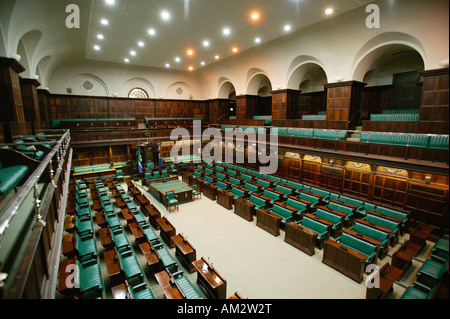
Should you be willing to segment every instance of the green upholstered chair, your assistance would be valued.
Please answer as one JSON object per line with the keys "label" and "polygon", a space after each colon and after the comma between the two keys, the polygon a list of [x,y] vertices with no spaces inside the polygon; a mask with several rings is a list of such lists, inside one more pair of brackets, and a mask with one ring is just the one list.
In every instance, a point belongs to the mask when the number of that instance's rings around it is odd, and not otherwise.
{"label": "green upholstered chair", "polygon": [[121,181],[123,181],[124,175],[123,176],[123,171],[121,170],[117,170],[116,173],[116,180]]}
{"label": "green upholstered chair", "polygon": [[186,296],[186,299],[203,299],[202,295],[199,292],[195,287],[183,273],[182,271],[179,271],[172,274],[172,275],[180,288],[185,296]]}
{"label": "green upholstered chair", "polygon": [[14,189],[20,184],[30,169],[24,165],[20,165],[8,167],[3,167],[0,161],[0,198],[4,198]]}
{"label": "green upholstered chair", "polygon": [[198,188],[197,185],[193,185],[191,186],[194,190],[192,194],[194,198],[200,198],[201,200],[202,194],[199,190],[198,192]]}
{"label": "green upholstered chair", "polygon": [[178,201],[174,192],[175,191],[171,191],[166,193],[166,207],[170,212],[171,207],[176,207],[177,210],[179,210]]}
{"label": "green upholstered chair", "polygon": [[78,255],[78,259],[82,262],[87,262],[91,260],[91,259],[95,259],[96,260],[98,256],[98,252],[95,239],[93,237],[89,238],[82,239],[77,233],[76,236],[76,250]]}
{"label": "green upholstered chair", "polygon": [[97,298],[102,296],[103,290],[104,288],[101,271],[99,264],[91,262],[84,263],[78,260],[77,261],[78,271],[75,273],[77,277],[75,281],[79,283],[79,289],[81,298],[84,299]]}
{"label": "green upholstered chair", "polygon": [[155,297],[152,292],[149,287],[148,289],[145,283],[141,283],[136,285],[132,286],[129,287],[130,295],[131,299],[155,299]]}

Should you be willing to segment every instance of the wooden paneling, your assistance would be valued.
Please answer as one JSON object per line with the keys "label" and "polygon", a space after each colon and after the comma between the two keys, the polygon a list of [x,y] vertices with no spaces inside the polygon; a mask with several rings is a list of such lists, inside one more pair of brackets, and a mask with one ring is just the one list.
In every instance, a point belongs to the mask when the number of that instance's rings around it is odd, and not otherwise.
{"label": "wooden paneling", "polygon": [[259,96],[247,95],[243,95],[245,96],[236,96],[236,119],[241,120],[248,119],[252,119],[254,115],[257,115],[256,111],[258,104]]}
{"label": "wooden paneling", "polygon": [[420,112],[420,122],[444,122],[448,123],[449,115],[449,68],[433,70],[418,72],[423,78],[423,89],[422,102]]}
{"label": "wooden paneling", "polygon": [[272,120],[277,120],[296,119],[299,117],[298,112],[299,97],[301,91],[296,90],[292,90],[286,89],[288,90],[282,90],[272,91],[272,108],[271,112],[272,116]]}

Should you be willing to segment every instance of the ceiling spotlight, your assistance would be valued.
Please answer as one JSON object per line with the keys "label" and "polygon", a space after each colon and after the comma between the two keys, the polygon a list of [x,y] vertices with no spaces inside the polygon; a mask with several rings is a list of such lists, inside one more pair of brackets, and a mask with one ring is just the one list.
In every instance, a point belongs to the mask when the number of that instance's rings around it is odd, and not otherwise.
{"label": "ceiling spotlight", "polygon": [[285,25],[284,28],[285,31],[289,31],[293,28],[289,25]]}
{"label": "ceiling spotlight", "polygon": [[221,57],[218,55],[216,55],[215,58],[217,60]]}
{"label": "ceiling spotlight", "polygon": [[259,38],[255,38],[254,42],[255,40],[255,43],[260,43],[261,41],[261,39]]}
{"label": "ceiling spotlight", "polygon": [[228,28],[224,28],[223,30],[223,34],[225,35],[229,35],[231,32],[232,31]]}
{"label": "ceiling spotlight", "polygon": [[102,25],[108,25],[109,23],[110,22],[106,19],[101,19],[100,22]]}
{"label": "ceiling spotlight", "polygon": [[136,56],[136,52],[133,50],[131,50],[130,53],[132,56]]}
{"label": "ceiling spotlight", "polygon": [[129,63],[131,61],[127,58],[125,58],[124,61],[125,63]]}
{"label": "ceiling spotlight", "polygon": [[251,14],[251,19],[254,20],[258,20],[260,16],[258,12],[254,12],[252,13]]}
{"label": "ceiling spotlight", "polygon": [[149,29],[148,32],[150,35],[155,35],[156,33],[157,32],[153,29]]}
{"label": "ceiling spotlight", "polygon": [[176,62],[180,62],[182,60],[178,57],[176,57],[175,60]]}
{"label": "ceiling spotlight", "polygon": [[328,8],[325,10],[325,14],[330,15],[334,12],[333,8]]}
{"label": "ceiling spotlight", "polygon": [[96,45],[95,44],[93,48],[95,49],[93,50],[99,51],[100,50],[100,46]]}
{"label": "ceiling spotlight", "polygon": [[237,47],[233,47],[235,48],[232,48],[232,50],[234,53],[238,52],[238,48]]}
{"label": "ceiling spotlight", "polygon": [[168,64],[167,62],[165,65],[166,68],[169,68],[170,66],[169,62]]}
{"label": "ceiling spotlight", "polygon": [[202,60],[200,64],[203,66],[205,65],[205,62],[203,61]]}
{"label": "ceiling spotlight", "polygon": [[139,41],[138,44],[138,46],[143,47],[145,46],[143,45],[145,45],[143,41]]}
{"label": "ceiling spotlight", "polygon": [[161,14],[161,18],[164,20],[169,20],[170,18],[170,13],[166,11],[162,11]]}
{"label": "ceiling spotlight", "polygon": [[208,40],[204,40],[206,41],[203,41],[203,46],[205,47],[209,47],[210,43]]}
{"label": "ceiling spotlight", "polygon": [[194,54],[193,50],[189,49],[188,51],[187,49],[187,53],[190,57],[191,56]]}
{"label": "ceiling spotlight", "polygon": [[101,34],[98,34],[97,37],[99,40],[103,40],[104,38],[105,37]]}
{"label": "ceiling spotlight", "polygon": [[113,5],[115,2],[115,0],[105,0],[106,4],[111,5]]}
{"label": "ceiling spotlight", "polygon": [[192,71],[193,71],[194,67],[193,69],[193,66],[189,66],[189,70]]}

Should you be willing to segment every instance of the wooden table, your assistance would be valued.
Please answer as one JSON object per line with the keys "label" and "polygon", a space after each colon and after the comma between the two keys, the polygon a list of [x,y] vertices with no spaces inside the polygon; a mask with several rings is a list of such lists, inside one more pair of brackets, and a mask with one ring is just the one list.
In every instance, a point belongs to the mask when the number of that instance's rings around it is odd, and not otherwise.
{"label": "wooden table", "polygon": [[141,243],[147,240],[146,236],[140,224],[136,222],[132,222],[128,224],[128,225],[133,235],[138,243]]}
{"label": "wooden table", "polygon": [[161,229],[160,228],[159,224],[155,221],[160,218],[161,218],[161,214],[159,210],[152,204],[149,205],[141,206],[141,212],[143,212],[145,216],[148,216],[149,223],[157,230]]}
{"label": "wooden table", "polygon": [[171,238],[171,237],[176,235],[176,231],[175,227],[171,224],[169,220],[164,216],[164,217],[157,219],[156,221],[160,227],[160,234],[162,238],[170,248],[174,248],[175,244]]}
{"label": "wooden table", "polygon": [[218,189],[217,192],[217,203],[222,206],[229,210],[230,210],[233,208],[233,204],[234,196],[233,194],[227,191],[222,190]]}
{"label": "wooden table", "polygon": [[331,239],[330,239],[325,242],[322,262],[327,265],[359,283],[363,282],[363,278],[365,267],[366,256],[359,252],[337,242]]}
{"label": "wooden table", "polygon": [[185,299],[185,296],[172,276],[167,269],[164,270],[155,274],[155,277],[159,285],[162,289],[167,300],[168,299]]}
{"label": "wooden table", "polygon": [[219,274],[215,268],[213,268],[202,256],[202,258],[193,262],[193,266],[194,266],[198,274],[197,278],[197,282],[204,293],[209,297],[215,299],[226,299],[226,289],[227,283],[225,279]]}
{"label": "wooden table", "polygon": [[258,209],[256,213],[257,219],[256,226],[257,226],[268,232],[274,236],[279,236],[280,232],[281,223],[282,217],[271,212],[265,209]]}
{"label": "wooden table", "polygon": [[378,281],[378,287],[366,288],[366,299],[386,299],[392,294],[393,290],[393,286],[394,282],[400,279],[403,275],[403,271],[393,266],[388,263],[384,263],[386,264],[378,271],[378,274],[375,274],[373,278]]}
{"label": "wooden table", "polygon": [[64,223],[64,229],[65,231],[70,233],[75,231],[76,227],[76,220],[75,216],[66,216]]}
{"label": "wooden table", "polygon": [[109,277],[113,283],[119,283],[123,282],[124,278],[123,270],[122,267],[118,253],[116,248],[103,252],[107,273]]}
{"label": "wooden table", "polygon": [[234,213],[239,216],[248,221],[251,222],[253,221],[253,217],[255,210],[256,205],[248,201],[241,198],[238,198],[234,200]]}
{"label": "wooden table", "polygon": [[175,245],[176,249],[176,256],[180,261],[182,265],[186,268],[189,273],[193,273],[196,271],[192,263],[192,262],[196,260],[196,250],[186,238],[181,234],[176,235],[171,237],[171,238]]}
{"label": "wooden table", "polygon": [[128,291],[127,286],[123,283],[110,288],[112,289],[111,290],[113,299],[128,299]]}
{"label": "wooden table", "polygon": [[107,250],[108,250],[112,249],[115,245],[114,241],[113,241],[111,233],[109,227],[99,228],[99,235],[102,246]]}
{"label": "wooden table", "polygon": [[161,271],[165,268],[162,260],[157,252],[157,251],[149,241],[146,241],[139,244],[142,253],[143,253],[148,265],[151,270],[153,274],[155,274]]}
{"label": "wooden table", "polygon": [[315,245],[318,234],[317,233],[302,226],[294,222],[286,223],[285,230],[285,242],[293,246],[311,256],[315,254]]}
{"label": "wooden table", "polygon": [[392,266],[401,269],[405,274],[409,268],[412,264],[412,259],[419,253],[422,248],[421,246],[414,243],[410,241],[406,241],[403,245],[398,248],[396,252],[393,253],[392,258]]}
{"label": "wooden table", "polygon": [[140,207],[141,206],[150,205],[150,201],[149,200],[145,195],[141,194],[141,195],[136,196],[136,200]]}
{"label": "wooden table", "polygon": [[95,219],[98,226],[102,228],[106,226],[107,225],[107,221],[105,215],[103,211],[100,211],[95,213]]}
{"label": "wooden table", "polygon": [[218,187],[215,185],[208,183],[204,183],[203,191],[203,195],[208,198],[214,201],[215,201],[217,197],[217,193]]}

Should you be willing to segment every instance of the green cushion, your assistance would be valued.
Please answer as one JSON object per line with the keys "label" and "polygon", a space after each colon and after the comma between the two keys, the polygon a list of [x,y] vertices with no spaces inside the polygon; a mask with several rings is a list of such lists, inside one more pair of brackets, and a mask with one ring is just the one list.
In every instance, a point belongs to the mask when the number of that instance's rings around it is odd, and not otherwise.
{"label": "green cushion", "polygon": [[203,298],[198,291],[189,280],[188,278],[183,275],[177,278],[176,281],[179,286],[183,292],[187,299],[203,299]]}
{"label": "green cushion", "polygon": [[24,165],[15,166],[0,168],[0,197],[4,197],[11,191],[20,184],[23,179],[29,171],[28,167]]}

